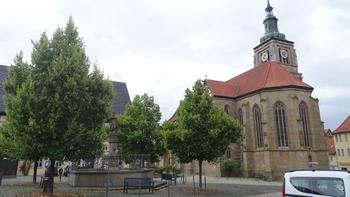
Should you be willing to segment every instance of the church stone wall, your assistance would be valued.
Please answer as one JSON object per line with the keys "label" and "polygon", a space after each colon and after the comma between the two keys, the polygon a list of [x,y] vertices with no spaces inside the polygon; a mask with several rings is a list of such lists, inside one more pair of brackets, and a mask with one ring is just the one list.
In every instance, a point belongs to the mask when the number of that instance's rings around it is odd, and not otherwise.
{"label": "church stone wall", "polygon": [[[318,100],[313,98],[310,91],[300,89],[286,88],[282,89],[265,91],[236,100],[236,111],[241,108],[243,113],[243,126],[245,130],[242,142],[243,159],[242,157],[243,175],[250,176],[265,178],[271,180],[277,180],[282,178],[284,172],[291,170],[313,167],[318,168],[328,168],[327,152],[325,145],[325,139],[323,136],[323,123],[321,120],[318,105]],[[278,102],[283,102],[285,109],[288,137],[288,147],[278,147],[278,138],[275,117],[275,104]],[[310,149],[303,146],[302,139],[303,128],[299,113],[299,103],[305,102],[308,109],[308,117],[311,135],[312,145]],[[260,107],[262,118],[262,124],[264,135],[264,147],[256,147],[256,133],[254,127],[254,121],[252,111],[255,104]],[[311,167],[310,161],[313,162]]]}
{"label": "church stone wall", "polygon": [[[268,180],[281,180],[285,172],[297,169],[318,168],[328,169],[329,167],[326,147],[325,146],[325,139],[323,136],[323,123],[321,120],[318,104],[318,100],[310,96],[312,91],[294,88],[280,88],[282,89],[266,90],[237,99],[215,97],[216,102],[220,104],[232,117],[238,120],[238,110],[241,109],[243,116],[243,135],[241,141],[231,144],[228,148],[230,152],[229,158],[226,152],[216,163],[209,164],[203,162],[203,171],[210,176],[220,176],[220,167],[222,163],[228,160],[240,161],[243,176],[248,177],[257,177]],[[288,137],[288,147],[279,147],[275,116],[275,103],[280,102],[284,103]],[[303,127],[299,112],[299,104],[304,101],[308,111],[307,113],[311,136],[311,148],[304,147],[303,141]],[[257,147],[256,138],[256,132],[254,127],[253,106],[258,105],[261,111],[261,116],[264,139],[264,147]],[[194,164],[194,171],[198,170]]]}

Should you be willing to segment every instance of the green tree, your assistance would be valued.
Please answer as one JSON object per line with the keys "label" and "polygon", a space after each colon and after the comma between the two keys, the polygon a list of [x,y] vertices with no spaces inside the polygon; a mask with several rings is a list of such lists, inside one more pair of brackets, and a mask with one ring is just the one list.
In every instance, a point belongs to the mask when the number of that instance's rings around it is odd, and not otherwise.
{"label": "green tree", "polygon": [[215,102],[205,85],[199,80],[193,86],[192,90],[188,89],[185,92],[185,97],[183,101],[181,101],[177,113],[177,118],[174,127],[170,128],[168,132],[168,140],[167,144],[169,149],[175,154],[182,163],[187,163],[197,159],[199,165],[199,173],[200,177],[199,182],[199,186],[202,187],[202,165],[203,161],[212,162],[224,154],[229,144],[236,141],[241,135],[242,129],[234,119],[225,113],[224,109]]}
{"label": "green tree", "polygon": [[[29,110],[28,106],[26,106],[26,102],[30,100],[30,95],[26,93],[26,81],[29,80],[30,74],[32,67],[27,63],[23,61],[23,53],[21,52],[17,54],[14,60],[14,65],[10,67],[8,72],[9,78],[4,84],[5,92],[6,92],[5,99],[6,107],[13,110],[7,110],[7,117],[15,117],[5,123],[0,132],[3,140],[1,149],[7,152],[6,155],[14,160],[25,160],[34,161],[35,163],[34,167],[33,182],[36,182],[37,161],[41,156],[40,147],[36,146],[40,144],[31,141],[31,137],[28,137],[27,134],[30,133],[31,128],[28,122]],[[26,126],[20,127],[20,125],[28,125]]]}
{"label": "green tree", "polygon": [[[49,175],[49,192],[53,193],[53,179],[55,160],[65,160],[76,161],[80,159],[94,158],[102,152],[102,142],[105,135],[104,121],[111,115],[111,104],[113,96],[112,82],[104,79],[103,73],[96,66],[90,71],[90,63],[85,53],[84,45],[80,37],[71,17],[65,28],[58,28],[54,33],[52,39],[48,39],[45,32],[41,36],[38,42],[33,42],[34,46],[32,50],[30,71],[23,83],[13,92],[5,88],[5,101],[8,126],[15,143],[23,144],[22,149],[37,150],[40,156],[51,160]],[[13,83],[11,72],[7,84]],[[18,67],[15,61],[14,68]]]}
{"label": "green tree", "polygon": [[159,161],[159,155],[162,155],[165,151],[165,141],[164,137],[161,132],[159,122],[161,118],[160,108],[154,101],[154,97],[145,94],[141,96],[137,95],[129,105],[128,105],[124,114],[118,118],[119,129],[118,133],[119,145],[118,143],[119,152],[123,154],[150,154],[151,162]]}

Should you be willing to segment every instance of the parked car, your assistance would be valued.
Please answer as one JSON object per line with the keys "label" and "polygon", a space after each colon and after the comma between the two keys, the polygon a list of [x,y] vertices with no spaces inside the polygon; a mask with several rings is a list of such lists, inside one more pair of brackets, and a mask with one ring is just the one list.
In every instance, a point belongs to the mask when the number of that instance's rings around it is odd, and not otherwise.
{"label": "parked car", "polygon": [[282,197],[300,196],[307,197],[305,196],[322,197],[328,196],[337,197],[350,197],[350,172],[346,171],[334,170],[298,170],[285,173],[283,182],[282,191]]}

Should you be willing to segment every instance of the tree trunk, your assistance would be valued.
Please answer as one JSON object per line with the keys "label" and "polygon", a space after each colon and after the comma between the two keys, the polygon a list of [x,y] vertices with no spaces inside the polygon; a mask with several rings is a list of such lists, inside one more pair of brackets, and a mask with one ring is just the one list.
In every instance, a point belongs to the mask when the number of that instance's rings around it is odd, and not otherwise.
{"label": "tree trunk", "polygon": [[34,166],[33,179],[33,183],[36,183],[37,179],[37,172],[38,164],[38,160],[35,160],[34,162]]}
{"label": "tree trunk", "polygon": [[202,162],[204,161],[200,160],[199,161],[199,184],[200,190],[202,187]]}
{"label": "tree trunk", "polygon": [[52,194],[53,192],[54,177],[55,167],[55,160],[51,160],[50,158],[50,167],[49,172],[48,187],[48,193]]}

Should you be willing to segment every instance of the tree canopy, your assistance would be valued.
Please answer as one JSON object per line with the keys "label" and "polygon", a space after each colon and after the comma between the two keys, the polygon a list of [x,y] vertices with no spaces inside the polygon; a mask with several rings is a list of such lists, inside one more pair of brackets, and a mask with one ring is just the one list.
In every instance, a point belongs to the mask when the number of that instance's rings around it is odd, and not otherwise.
{"label": "tree canopy", "polygon": [[151,158],[151,162],[159,161],[159,155],[162,155],[165,151],[165,139],[161,132],[159,122],[161,118],[160,108],[154,101],[153,97],[146,94],[141,96],[137,95],[129,105],[127,105],[126,110],[124,114],[118,118],[118,125],[119,123],[118,132],[118,139],[119,141],[118,145],[119,153],[124,154],[150,154]]}
{"label": "tree canopy", "polygon": [[[173,127],[166,126],[169,128],[167,142],[168,147],[178,158],[180,162],[187,163],[196,160],[199,162],[200,176],[201,178],[202,163],[204,161],[212,162],[225,153],[229,144],[236,141],[241,135],[242,129],[236,121],[226,113],[223,108],[216,103],[205,85],[199,80],[193,86],[192,90],[188,89],[185,92],[185,98],[180,103],[176,116],[177,117]],[[200,180],[200,187],[201,185],[201,179]]]}
{"label": "tree canopy", "polygon": [[[74,161],[81,159],[94,157],[102,153],[102,142],[106,133],[104,123],[111,114],[111,104],[113,96],[112,83],[104,78],[103,74],[95,64],[90,71],[91,65],[86,55],[83,42],[79,35],[71,16],[65,28],[58,28],[50,40],[44,32],[38,41],[33,43],[34,47],[31,56],[31,65],[23,63],[21,54],[17,56],[9,71],[9,78],[5,83],[5,101],[7,120],[2,130],[7,130],[1,134],[6,137],[12,137],[15,151],[22,157],[36,151],[40,156],[51,159],[51,170],[54,170],[54,161],[64,159]],[[51,183],[50,189],[51,193],[53,188]],[[52,183],[54,179],[50,178]]]}

